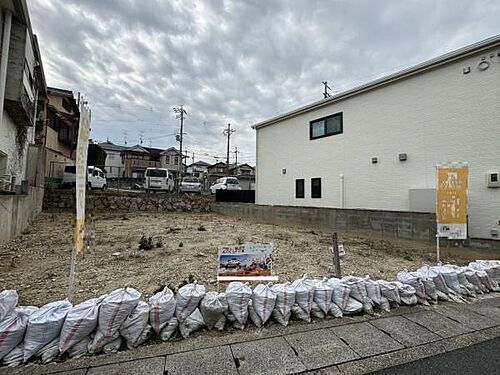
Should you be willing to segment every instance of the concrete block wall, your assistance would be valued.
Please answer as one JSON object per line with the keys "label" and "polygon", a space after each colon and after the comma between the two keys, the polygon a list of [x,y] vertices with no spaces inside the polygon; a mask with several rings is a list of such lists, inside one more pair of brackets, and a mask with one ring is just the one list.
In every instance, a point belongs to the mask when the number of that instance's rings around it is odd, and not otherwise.
{"label": "concrete block wall", "polygon": [[238,216],[266,223],[316,228],[324,230],[354,232],[366,234],[373,234],[384,237],[412,240],[434,241],[436,233],[436,218],[434,213],[418,213],[394,211],[325,208],[311,207],[283,206],[261,205],[242,203],[229,203],[217,202],[212,205],[212,211],[218,213],[231,216]]}
{"label": "concrete block wall", "polygon": [[27,194],[13,195],[0,195],[0,243],[6,242],[21,234],[29,225],[32,220],[42,211],[44,188],[30,187]]}

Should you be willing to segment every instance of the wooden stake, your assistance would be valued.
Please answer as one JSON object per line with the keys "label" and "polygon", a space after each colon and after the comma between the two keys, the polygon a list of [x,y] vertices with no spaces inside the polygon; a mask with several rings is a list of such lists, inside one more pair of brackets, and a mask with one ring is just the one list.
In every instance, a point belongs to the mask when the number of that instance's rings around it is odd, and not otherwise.
{"label": "wooden stake", "polygon": [[340,259],[338,245],[338,237],[337,232],[335,232],[332,237],[333,243],[332,250],[333,262],[335,269],[335,275],[337,278],[341,278],[341,274]]}

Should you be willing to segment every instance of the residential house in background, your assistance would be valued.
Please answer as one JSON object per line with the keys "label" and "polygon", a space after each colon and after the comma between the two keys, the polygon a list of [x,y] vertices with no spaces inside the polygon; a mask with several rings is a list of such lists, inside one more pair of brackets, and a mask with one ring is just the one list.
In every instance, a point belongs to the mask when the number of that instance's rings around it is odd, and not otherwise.
{"label": "residential house in background", "polygon": [[255,168],[245,163],[240,165],[234,164],[230,165],[229,170],[229,174],[238,178],[242,190],[255,190]]}
{"label": "residential house in background", "polygon": [[75,164],[76,154],[76,146],[78,134],[79,120],[80,115],[77,102],[72,91],[58,88],[48,87],[47,90],[48,97],[47,110],[47,121],[45,129],[44,143],[46,151],[45,170],[45,178],[47,182],[57,183],[62,181],[65,166]]}
{"label": "residential house in background", "polygon": [[227,170],[226,163],[222,162],[218,162],[212,165],[211,165],[207,168],[208,170],[208,179],[209,185],[211,185],[219,178],[227,176]]}
{"label": "residential house in background", "polygon": [[181,169],[181,173],[184,173],[185,167],[184,162],[181,167],[181,156],[179,151],[174,147],[170,147],[160,153],[161,165],[162,168],[167,168],[172,174],[175,180],[177,178],[179,169]]}
{"label": "residential house in background", "polygon": [[142,180],[146,169],[152,167],[161,167],[160,154],[163,150],[155,148],[144,147],[140,145],[135,145],[121,151],[121,156],[122,158],[124,171],[123,176],[125,178],[138,179]]}
{"label": "residential house in background", "polygon": [[208,168],[211,164],[200,160],[191,164],[186,167],[186,173],[190,175],[195,177],[200,178],[208,174]]}
{"label": "residential house in background", "polygon": [[124,160],[122,157],[122,152],[128,148],[127,146],[116,145],[108,140],[98,145],[106,152],[106,162],[105,169],[107,173],[107,179],[116,179],[124,177]]}
{"label": "residential house in background", "polygon": [[2,30],[0,68],[0,192],[0,242],[5,242],[21,233],[29,225],[29,221],[42,210],[43,192],[44,157],[43,146],[35,144],[37,137],[37,130],[44,128],[45,119],[46,83],[37,39],[32,30],[26,0],[17,0],[7,1],[1,0],[0,4],[1,26]]}

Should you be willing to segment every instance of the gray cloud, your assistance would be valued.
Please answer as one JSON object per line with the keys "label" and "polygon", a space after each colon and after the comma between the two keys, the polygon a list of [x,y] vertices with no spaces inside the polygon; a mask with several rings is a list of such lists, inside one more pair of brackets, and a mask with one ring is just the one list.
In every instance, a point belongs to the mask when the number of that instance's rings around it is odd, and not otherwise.
{"label": "gray cloud", "polygon": [[123,131],[127,131],[129,144],[139,142],[139,132],[144,132],[147,146],[151,137],[153,146],[165,148],[176,144],[173,135],[179,128],[171,107],[184,103],[189,113],[186,123],[186,147],[208,161],[215,161],[207,155],[225,155],[225,142],[222,132],[228,121],[237,129],[232,143],[241,150],[240,160],[255,163],[254,134],[249,125],[265,118],[321,98],[321,80],[328,80],[335,91],[340,91],[438,55],[499,33],[500,4],[496,0],[477,2],[451,0],[435,1],[400,0],[374,1],[280,0],[270,1],[248,0],[233,1],[73,0],[35,0],[29,2],[34,31],[38,33],[48,84],[82,92],[90,101],[93,111],[92,137],[99,140],[109,139],[118,143],[123,142]]}

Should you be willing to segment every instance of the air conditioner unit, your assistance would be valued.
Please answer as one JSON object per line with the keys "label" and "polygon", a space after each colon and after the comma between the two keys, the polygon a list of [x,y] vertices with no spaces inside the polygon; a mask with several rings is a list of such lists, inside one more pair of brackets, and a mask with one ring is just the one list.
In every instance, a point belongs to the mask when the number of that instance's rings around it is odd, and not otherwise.
{"label": "air conditioner unit", "polygon": [[486,174],[487,180],[487,187],[492,188],[499,188],[500,186],[500,172],[489,172]]}

